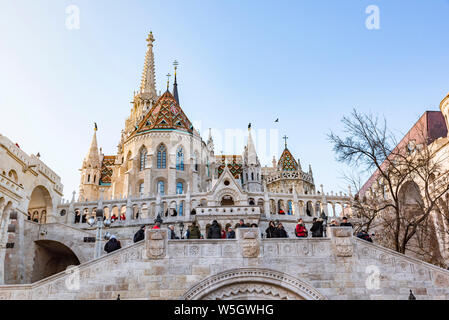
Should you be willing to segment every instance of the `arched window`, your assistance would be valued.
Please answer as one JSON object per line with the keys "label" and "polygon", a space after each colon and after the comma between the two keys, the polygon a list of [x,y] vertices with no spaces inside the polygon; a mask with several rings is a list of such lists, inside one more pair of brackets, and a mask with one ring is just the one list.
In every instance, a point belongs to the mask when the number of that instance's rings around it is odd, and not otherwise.
{"label": "arched window", "polygon": [[288,203],[288,215],[291,215],[293,212],[292,203],[293,202],[289,200]]}
{"label": "arched window", "polygon": [[96,175],[94,175],[94,177],[93,182],[96,183]]}
{"label": "arched window", "polygon": [[183,184],[182,182],[178,182],[176,185],[176,193],[178,194],[182,194],[183,192]]}
{"label": "arched window", "polygon": [[196,152],[194,154],[194,170],[197,172],[199,168],[198,161],[198,156]]}
{"label": "arched window", "polygon": [[165,146],[161,144],[158,148],[157,153],[157,168],[160,169],[165,169],[166,167],[166,150]]}
{"label": "arched window", "polygon": [[251,180],[254,181],[254,173],[251,173]]}
{"label": "arched window", "polygon": [[177,152],[176,157],[176,169],[182,171],[184,171],[184,156],[182,147],[180,147]]}
{"label": "arched window", "polygon": [[183,201],[181,201],[179,206],[179,210],[178,213],[179,211],[179,216],[182,216],[183,214]]}
{"label": "arched window", "polygon": [[146,165],[147,154],[147,150],[144,148],[140,151],[140,165],[139,170],[142,171],[145,169]]}
{"label": "arched window", "polygon": [[158,191],[161,195],[164,195],[164,183],[163,181],[159,181],[157,185]]}
{"label": "arched window", "polygon": [[139,185],[139,195],[143,195],[144,191],[144,184],[142,181]]}
{"label": "arched window", "polygon": [[89,173],[87,180],[87,182],[90,182],[90,175]]}

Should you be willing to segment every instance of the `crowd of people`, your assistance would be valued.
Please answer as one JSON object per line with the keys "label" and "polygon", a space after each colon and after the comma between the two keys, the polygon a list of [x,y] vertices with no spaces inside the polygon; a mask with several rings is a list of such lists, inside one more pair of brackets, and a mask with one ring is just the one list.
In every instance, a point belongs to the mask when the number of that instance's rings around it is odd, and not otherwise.
{"label": "crowd of people", "polygon": [[[295,236],[299,238],[308,238],[310,231],[311,237],[324,237],[324,220],[321,218],[313,218],[312,225],[308,231],[303,219],[299,219],[294,232]],[[208,227],[206,239],[233,239],[237,236],[233,227],[228,225],[223,229],[220,225],[217,220],[213,220],[212,224]],[[282,222],[278,221],[270,221],[268,226],[265,231],[266,238],[288,238],[288,233],[284,228]],[[184,239],[204,239],[204,236],[196,222],[197,221],[193,221],[181,238]],[[121,248],[120,240],[119,242],[115,236],[111,236],[104,249],[109,253]],[[348,220],[347,217],[343,217],[340,223],[336,219],[331,220],[329,227],[343,226],[348,227],[354,227]],[[135,243],[144,240],[145,236],[145,230],[146,226],[143,224],[134,236],[133,240]],[[371,237],[375,234],[369,234],[366,230],[362,230],[355,235],[359,238],[370,242],[374,242]],[[241,218],[235,228],[256,228],[259,226],[255,223],[251,224],[246,223]],[[176,233],[174,225],[169,225],[169,239],[181,239]],[[161,229],[161,221],[156,221],[152,229]]]}

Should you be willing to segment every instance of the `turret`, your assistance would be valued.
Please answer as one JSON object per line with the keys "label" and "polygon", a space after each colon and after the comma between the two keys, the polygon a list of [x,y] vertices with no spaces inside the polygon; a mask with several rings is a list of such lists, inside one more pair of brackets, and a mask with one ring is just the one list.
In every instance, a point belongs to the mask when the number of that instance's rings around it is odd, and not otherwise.
{"label": "turret", "polygon": [[251,192],[262,192],[261,173],[261,166],[258,158],[253,140],[251,134],[251,123],[248,126],[248,138],[247,145],[245,148],[243,156],[244,161],[243,166],[243,186],[246,191]]}
{"label": "turret", "polygon": [[448,129],[448,136],[449,134],[449,94],[441,101],[440,105],[440,109],[445,119],[446,125],[446,126]]}
{"label": "turret", "polygon": [[88,199],[90,200],[98,198],[98,190],[99,182],[101,174],[101,167],[100,154],[98,149],[96,133],[97,131],[97,124],[95,124],[94,132],[89,150],[83,162],[81,170],[81,176],[79,198],[81,200]]}

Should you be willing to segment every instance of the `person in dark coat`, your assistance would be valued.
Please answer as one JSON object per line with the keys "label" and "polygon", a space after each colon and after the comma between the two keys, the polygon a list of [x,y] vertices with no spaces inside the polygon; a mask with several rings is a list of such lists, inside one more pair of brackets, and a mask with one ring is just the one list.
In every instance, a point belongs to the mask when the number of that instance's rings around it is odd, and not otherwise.
{"label": "person in dark coat", "polygon": [[245,224],[243,219],[240,219],[239,221],[239,225],[238,223],[237,228],[247,228],[248,226],[249,225]]}
{"label": "person in dark coat", "polygon": [[207,236],[208,239],[221,239],[221,228],[216,220],[214,220],[209,228]]}
{"label": "person in dark coat", "polygon": [[353,227],[353,225],[349,222],[348,221],[347,217],[343,217],[342,219],[342,223],[340,223],[340,226],[346,226]]}
{"label": "person in dark coat", "polygon": [[312,237],[322,237],[323,235],[323,220],[321,219],[313,218],[313,222],[312,226],[310,230],[312,233]]}
{"label": "person in dark coat", "polygon": [[274,238],[274,233],[276,228],[274,222],[275,221],[270,221],[269,224],[268,228],[264,231],[266,232],[266,237],[269,238]]}
{"label": "person in dark coat", "polygon": [[369,234],[364,230],[360,231],[362,232],[357,233],[357,235],[356,236],[361,239],[369,242],[373,242],[373,241]]}
{"label": "person in dark coat", "polygon": [[275,229],[275,237],[278,238],[287,238],[288,236],[288,235],[283,226],[282,223],[279,222],[276,228]]}
{"label": "person in dark coat", "polygon": [[226,234],[227,239],[235,239],[236,235],[234,229],[233,231],[232,227],[229,227],[228,229],[227,236]]}
{"label": "person in dark coat", "polygon": [[133,239],[134,243],[138,242],[142,240],[144,240],[145,236],[145,225],[142,225],[140,229],[136,232]]}
{"label": "person in dark coat", "polygon": [[120,240],[119,242],[114,235],[111,235],[110,239],[109,240],[105,245],[104,250],[108,253],[110,253],[117,250],[121,248]]}

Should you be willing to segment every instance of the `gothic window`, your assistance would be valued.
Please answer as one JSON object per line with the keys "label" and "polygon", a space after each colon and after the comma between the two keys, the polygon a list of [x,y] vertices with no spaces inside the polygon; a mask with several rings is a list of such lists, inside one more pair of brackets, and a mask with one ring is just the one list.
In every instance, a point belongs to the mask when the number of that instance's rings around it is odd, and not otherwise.
{"label": "gothic window", "polygon": [[183,201],[181,201],[179,207],[179,216],[182,216],[183,214]]}
{"label": "gothic window", "polygon": [[96,175],[94,175],[93,183],[96,183]]}
{"label": "gothic window", "polygon": [[288,215],[291,215],[293,212],[292,203],[293,202],[289,200],[288,203]]}
{"label": "gothic window", "polygon": [[207,176],[210,177],[210,172],[209,161],[207,158],[207,165],[206,163],[207,171]]}
{"label": "gothic window", "polygon": [[87,180],[87,182],[90,182],[90,175],[89,173]]}
{"label": "gothic window", "polygon": [[158,148],[157,153],[157,168],[160,169],[165,169],[166,167],[166,150],[165,146],[161,144]]}
{"label": "gothic window", "polygon": [[197,153],[194,153],[194,170],[197,171],[198,171],[199,166],[198,163],[198,157]]}
{"label": "gothic window", "polygon": [[179,148],[176,155],[176,170],[184,171],[184,156],[182,147],[179,147]]}
{"label": "gothic window", "polygon": [[140,168],[139,166],[140,171],[143,171],[145,169],[146,165],[147,153],[147,151],[144,147],[140,152]]}
{"label": "gothic window", "polygon": [[158,192],[162,195],[164,195],[164,183],[163,181],[159,181],[157,185]]}
{"label": "gothic window", "polygon": [[178,194],[182,194],[183,192],[183,184],[182,182],[178,182],[176,185],[176,193]]}
{"label": "gothic window", "polygon": [[139,185],[139,195],[143,195],[144,189],[144,184],[142,181]]}
{"label": "gothic window", "polygon": [[254,173],[251,173],[251,180],[254,181]]}

